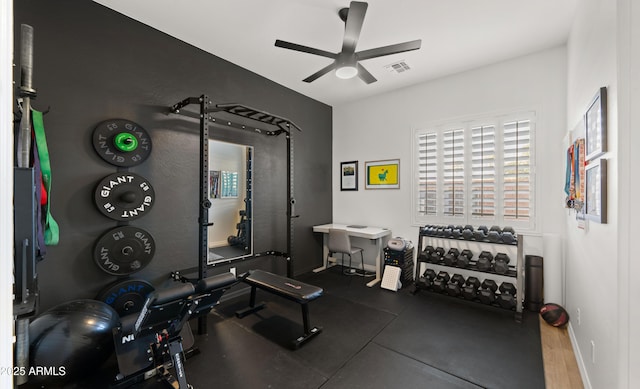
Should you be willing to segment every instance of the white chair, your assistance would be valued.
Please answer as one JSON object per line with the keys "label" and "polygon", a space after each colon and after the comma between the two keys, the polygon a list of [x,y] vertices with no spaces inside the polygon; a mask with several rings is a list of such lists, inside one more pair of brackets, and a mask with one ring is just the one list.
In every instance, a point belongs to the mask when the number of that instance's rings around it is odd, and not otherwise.
{"label": "white chair", "polygon": [[[350,237],[347,231],[343,229],[329,229],[328,244],[328,256],[339,253],[342,254],[342,264],[343,274],[352,275],[366,275],[364,268],[363,248],[352,246],[351,243]],[[362,274],[352,273],[349,269],[349,272],[345,272],[344,267],[344,258],[345,254],[349,256],[349,268],[351,269],[352,256],[358,252],[361,254]]]}

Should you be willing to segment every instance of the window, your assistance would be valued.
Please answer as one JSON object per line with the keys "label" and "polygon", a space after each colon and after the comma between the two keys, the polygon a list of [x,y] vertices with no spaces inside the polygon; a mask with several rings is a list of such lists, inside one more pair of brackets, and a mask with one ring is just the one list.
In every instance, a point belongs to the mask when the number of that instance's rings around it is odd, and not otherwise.
{"label": "window", "polygon": [[533,112],[514,115],[472,120],[435,126],[415,131],[414,146],[414,191],[413,211],[415,224],[459,224],[512,226],[521,230],[534,230],[533,173],[533,136],[535,124]]}

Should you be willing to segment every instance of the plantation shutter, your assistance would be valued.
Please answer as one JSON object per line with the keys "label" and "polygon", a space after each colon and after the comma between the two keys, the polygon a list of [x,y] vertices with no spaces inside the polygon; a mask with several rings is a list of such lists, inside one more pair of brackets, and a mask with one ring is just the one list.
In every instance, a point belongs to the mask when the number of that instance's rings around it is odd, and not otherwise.
{"label": "plantation shutter", "polygon": [[530,192],[531,194],[531,151],[530,147],[531,135],[531,124],[529,120],[509,122],[504,124],[503,144],[503,209],[505,221],[510,220],[520,220],[525,221],[529,220],[531,213]]}
{"label": "plantation shutter", "polygon": [[443,132],[443,212],[445,216],[464,216],[465,208],[465,186],[464,163],[464,129],[456,129]]}
{"label": "plantation shutter", "polygon": [[471,143],[472,152],[471,161],[472,176],[471,185],[471,212],[474,217],[494,217],[496,211],[495,207],[496,181],[495,158],[496,143],[495,130],[495,126],[480,126],[471,128],[471,134],[472,138]]}
{"label": "plantation shutter", "polygon": [[418,134],[418,181],[419,185],[418,208],[420,216],[433,215],[437,215],[437,177],[438,173],[437,158],[437,135],[433,132]]}

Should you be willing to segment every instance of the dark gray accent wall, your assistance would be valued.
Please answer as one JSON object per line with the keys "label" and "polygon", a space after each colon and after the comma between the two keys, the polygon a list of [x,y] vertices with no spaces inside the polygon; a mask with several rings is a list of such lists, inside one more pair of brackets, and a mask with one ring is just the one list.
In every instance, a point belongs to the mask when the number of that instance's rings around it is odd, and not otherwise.
{"label": "dark gray accent wall", "polygon": [[[302,128],[303,132],[294,134],[295,188],[296,212],[293,254],[294,274],[299,275],[321,265],[322,238],[313,234],[312,225],[330,222],[332,209],[331,180],[332,108],[90,1],[64,0],[21,0],[14,3],[15,52],[19,53],[20,24],[25,23],[34,27],[34,87],[39,91],[33,107],[41,111],[51,108],[45,119],[52,169],[52,212],[61,227],[60,245],[49,248],[48,257],[38,265],[42,310],[68,300],[94,297],[104,286],[118,279],[101,271],[95,263],[92,254],[94,243],[105,232],[118,224],[97,211],[92,198],[97,182],[118,169],[104,161],[92,150],[91,137],[94,127],[107,118],[125,118],[138,123],[148,131],[153,141],[153,150],[148,161],[129,170],[147,178],[155,188],[156,202],[149,214],[130,223],[148,231],[157,243],[156,255],[150,265],[132,276],[152,282],[157,288],[168,281],[170,272],[198,265],[198,198],[199,142],[198,121],[168,112],[168,107],[187,97],[208,94],[214,103],[240,103],[289,118]],[[212,126],[210,131],[214,139],[255,146],[254,214],[255,251],[286,251],[286,140],[284,136],[272,137]],[[267,256],[233,263],[239,272],[255,268],[286,274],[286,263],[282,257]],[[229,264],[210,269],[209,275],[228,271]],[[230,39],[213,36],[209,39]]]}

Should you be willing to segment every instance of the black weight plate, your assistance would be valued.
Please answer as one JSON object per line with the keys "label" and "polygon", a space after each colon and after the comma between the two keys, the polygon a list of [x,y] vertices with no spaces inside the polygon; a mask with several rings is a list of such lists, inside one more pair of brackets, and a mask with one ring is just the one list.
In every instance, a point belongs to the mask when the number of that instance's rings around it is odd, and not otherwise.
{"label": "black weight plate", "polygon": [[152,147],[151,138],[143,127],[131,121],[124,119],[109,119],[98,124],[94,130],[93,135],[93,146],[99,156],[107,162],[116,166],[123,167],[130,167],[138,165],[145,161],[149,157]]}
{"label": "black weight plate", "polygon": [[95,299],[106,303],[114,308],[118,313],[122,317],[140,312],[148,295],[155,290],[153,286],[145,280],[137,279],[126,279],[117,281],[105,287],[98,295]]}
{"label": "black weight plate", "polygon": [[130,226],[122,226],[113,229],[102,235],[96,243],[94,250],[94,258],[99,267],[108,274],[119,276],[128,275],[132,274],[146,267],[151,261],[155,252],[155,242],[149,233],[139,228]]}
{"label": "black weight plate", "polygon": [[146,214],[150,210],[154,203],[155,195],[153,188],[145,178],[136,174],[128,172],[118,172],[110,175],[101,180],[96,189],[94,198],[97,207],[105,216],[118,221],[128,221],[137,219]]}

